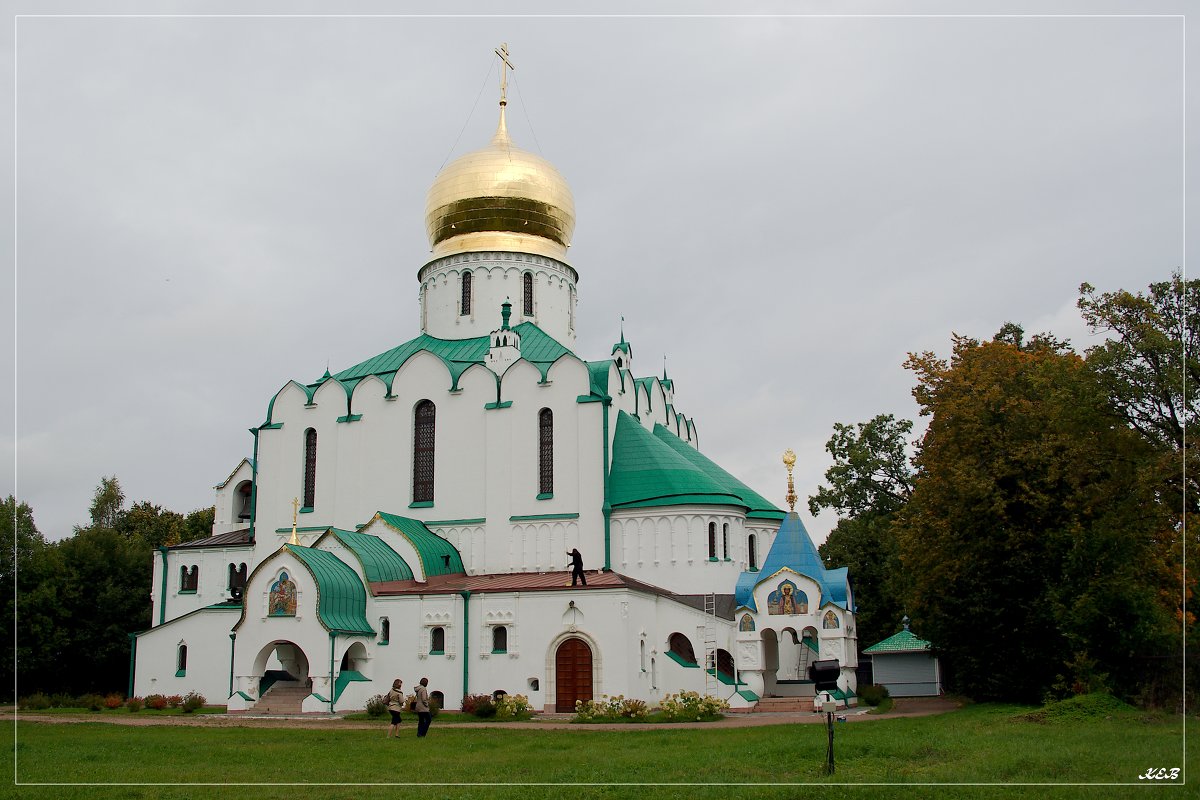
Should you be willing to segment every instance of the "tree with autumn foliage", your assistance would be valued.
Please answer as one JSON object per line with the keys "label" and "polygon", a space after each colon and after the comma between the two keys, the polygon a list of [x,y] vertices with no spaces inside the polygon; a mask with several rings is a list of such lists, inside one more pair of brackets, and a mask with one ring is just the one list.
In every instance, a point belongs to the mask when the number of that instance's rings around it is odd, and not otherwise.
{"label": "tree with autumn foliage", "polygon": [[910,613],[921,635],[935,643],[957,690],[978,698],[1039,700],[1049,691],[1108,687],[1128,695],[1141,679],[1142,657],[1170,652],[1176,627],[1172,612],[1179,591],[1170,546],[1175,537],[1171,515],[1143,469],[1154,456],[1153,447],[1116,412],[1103,385],[1082,358],[1049,335],[1025,339],[1019,326],[1007,325],[990,342],[955,336],[949,361],[929,352],[911,355],[905,365],[916,375],[915,397],[930,422],[914,460],[917,474],[910,499],[897,514],[896,534],[909,585]]}

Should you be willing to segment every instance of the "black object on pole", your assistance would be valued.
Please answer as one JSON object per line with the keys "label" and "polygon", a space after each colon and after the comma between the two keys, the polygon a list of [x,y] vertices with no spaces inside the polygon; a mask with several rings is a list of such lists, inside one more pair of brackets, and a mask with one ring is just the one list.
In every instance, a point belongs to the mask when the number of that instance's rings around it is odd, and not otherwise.
{"label": "black object on pole", "polygon": [[839,662],[836,658],[827,660],[819,660],[812,663],[809,668],[809,677],[814,683],[816,692],[838,690],[838,680],[841,671]]}

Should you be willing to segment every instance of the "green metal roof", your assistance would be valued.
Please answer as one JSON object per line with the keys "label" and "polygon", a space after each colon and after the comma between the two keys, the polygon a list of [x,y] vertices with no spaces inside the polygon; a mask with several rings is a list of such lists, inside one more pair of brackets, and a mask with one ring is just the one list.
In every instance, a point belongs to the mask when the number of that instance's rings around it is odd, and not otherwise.
{"label": "green metal roof", "polygon": [[[457,340],[445,340],[422,334],[413,339],[363,362],[333,374],[332,378],[352,386],[368,375],[382,376],[390,389],[391,376],[412,356],[421,351],[432,353],[445,363],[453,379],[452,388],[456,388],[459,377],[472,365],[483,364],[490,346],[490,336],[486,336]],[[521,357],[538,367],[544,381],[551,365],[564,355],[572,352],[532,323],[525,322],[511,328],[521,336]],[[323,381],[318,381],[313,386],[318,385]]]}
{"label": "green metal roof", "polygon": [[931,643],[915,636],[909,630],[905,629],[890,637],[862,651],[866,654],[894,653],[911,652],[923,652],[931,650]]}
{"label": "green metal roof", "polygon": [[688,444],[662,424],[655,424],[654,435],[674,450],[681,454],[716,482],[739,497],[750,510],[747,514],[748,518],[783,520],[785,513],[722,468],[694,447]]}
{"label": "green metal roof", "polygon": [[297,545],[287,544],[286,549],[300,560],[313,576],[318,590],[317,615],[323,626],[331,632],[364,635],[374,635],[374,631],[368,623],[366,617],[366,589],[354,570],[331,553]]}
{"label": "green metal roof", "polygon": [[613,364],[612,360],[600,360],[602,361],[586,362],[590,377],[592,394],[602,397],[609,397],[608,384],[610,375],[610,371]]}
{"label": "green metal roof", "polygon": [[379,537],[354,531],[331,528],[325,535],[334,537],[353,553],[359,561],[368,582],[403,580],[414,579],[414,574],[406,561]]}
{"label": "green metal roof", "polygon": [[612,464],[610,474],[610,502],[613,508],[637,508],[663,505],[702,504],[747,507],[741,498],[716,482],[690,461],[645,429],[625,412],[621,411],[618,416],[614,438]]}
{"label": "green metal roof", "polygon": [[426,578],[438,575],[466,574],[459,552],[451,543],[431,531],[425,524],[418,520],[382,512],[378,512],[375,517],[409,541],[416,551],[421,561],[422,570]]}

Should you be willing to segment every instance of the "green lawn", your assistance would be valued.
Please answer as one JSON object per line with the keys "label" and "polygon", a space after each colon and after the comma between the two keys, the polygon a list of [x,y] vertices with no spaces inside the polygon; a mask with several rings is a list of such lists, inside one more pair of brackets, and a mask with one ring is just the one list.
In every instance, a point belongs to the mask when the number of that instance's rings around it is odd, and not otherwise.
{"label": "green lawn", "polygon": [[[499,783],[502,787],[425,786],[420,797],[556,798],[637,796],[652,790],[620,783],[701,784],[653,789],[655,797],[827,797],[819,783],[953,784],[958,783],[1143,783],[1137,777],[1151,767],[1182,767],[1182,720],[1125,709],[1110,713],[1029,717],[1030,707],[979,705],[936,717],[874,720],[836,726],[837,772],[831,779],[823,774],[826,728],[810,724],[746,728],[597,730],[585,725],[562,731],[537,729],[534,722],[499,728],[435,724],[428,739],[419,741],[406,721],[404,738],[387,741],[382,730],[245,728],[133,727],[94,722],[75,724],[18,723],[15,767],[20,783],[181,783],[176,787],[18,787],[19,797],[282,797],[363,798],[415,793],[412,788],[350,786],[355,783]],[[1131,787],[936,786],[837,788],[837,797],[1060,797],[1125,797]],[[236,783],[330,784],[280,789],[194,785]],[[598,787],[515,786],[511,783],[605,783]],[[730,788],[713,783],[800,784],[800,786]]]}

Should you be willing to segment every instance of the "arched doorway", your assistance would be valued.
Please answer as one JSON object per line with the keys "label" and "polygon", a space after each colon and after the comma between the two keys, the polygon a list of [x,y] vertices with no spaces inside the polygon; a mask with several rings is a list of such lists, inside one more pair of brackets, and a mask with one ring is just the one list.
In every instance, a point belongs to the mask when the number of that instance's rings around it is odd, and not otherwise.
{"label": "arched doorway", "polygon": [[593,666],[592,651],[586,642],[579,638],[572,637],[565,640],[557,649],[555,658],[556,682],[556,711],[560,713],[574,713],[576,700],[590,700],[593,696]]}
{"label": "arched doorway", "polygon": [[253,667],[253,677],[258,679],[258,696],[260,697],[277,682],[294,683],[304,686],[309,684],[309,661],[302,648],[290,641],[278,640],[263,647],[256,656]]}

